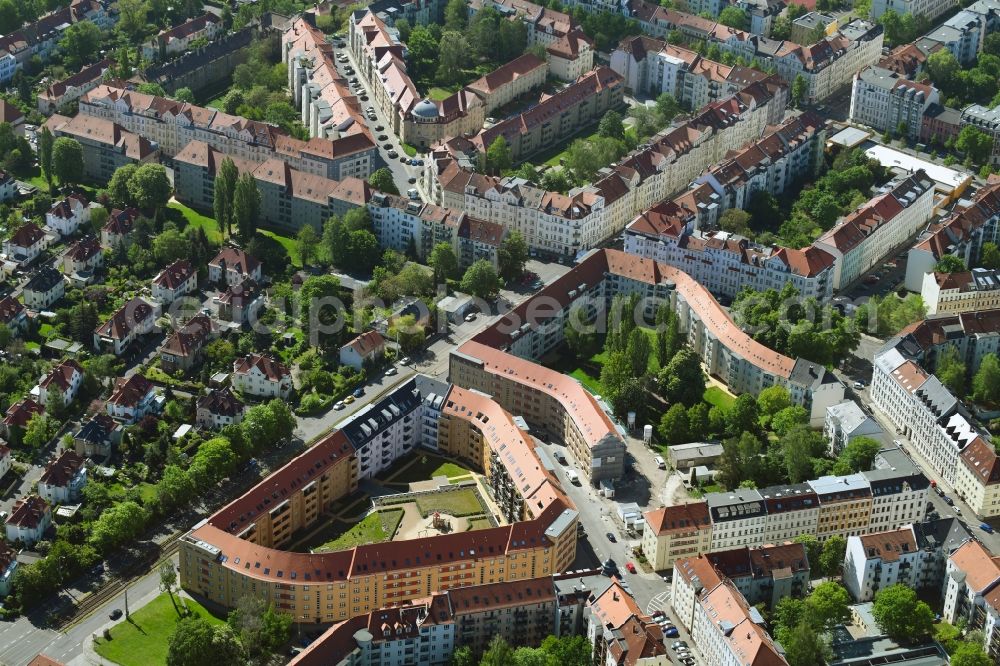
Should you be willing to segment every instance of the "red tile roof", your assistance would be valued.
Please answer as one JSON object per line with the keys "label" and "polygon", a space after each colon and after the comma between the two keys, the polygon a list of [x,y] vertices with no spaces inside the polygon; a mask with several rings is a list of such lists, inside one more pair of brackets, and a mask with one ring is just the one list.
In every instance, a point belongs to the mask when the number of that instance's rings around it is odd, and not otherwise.
{"label": "red tile roof", "polygon": [[8,325],[19,315],[24,312],[24,305],[10,296],[5,296],[0,301],[0,321]]}
{"label": "red tile roof", "polygon": [[37,495],[30,495],[17,500],[11,512],[10,516],[6,519],[6,524],[15,525],[24,528],[34,528],[38,526],[46,514],[50,513],[50,509],[47,503],[42,498]]}
{"label": "red tile roof", "polygon": [[75,360],[68,358],[52,369],[39,385],[43,388],[47,389],[54,386],[65,392],[70,388],[73,377],[77,375],[82,376],[84,371],[81,365]]}
{"label": "red tile roof", "polygon": [[675,532],[688,532],[694,529],[710,529],[711,523],[707,505],[704,501],[663,507],[646,512],[644,516],[647,523],[657,536]]}
{"label": "red tile roof", "polygon": [[271,381],[279,381],[285,377],[290,376],[290,371],[284,364],[277,361],[269,356],[258,354],[249,354],[234,361],[233,368],[233,372],[237,374],[248,374],[253,368],[257,367],[265,377]]}
{"label": "red tile roof", "polygon": [[3,422],[5,426],[25,428],[34,415],[44,413],[44,408],[38,403],[30,398],[25,398],[9,406]]}
{"label": "red tile roof", "polygon": [[187,323],[172,334],[168,340],[164,343],[163,350],[176,356],[187,357],[192,356],[202,349],[211,335],[214,328],[212,320],[204,314],[200,314],[191,318]]}
{"label": "red tile roof", "polygon": [[45,235],[41,228],[30,222],[19,227],[9,239],[10,244],[18,247],[29,248],[42,241]]}
{"label": "red tile roof", "polygon": [[139,374],[134,374],[126,379],[121,377],[115,381],[114,388],[111,396],[108,400],[109,403],[129,408],[136,407],[154,388],[153,384],[143,376]]}
{"label": "red tile roof", "polygon": [[176,290],[193,275],[197,272],[189,260],[183,259],[179,259],[162,270],[153,280],[153,284],[165,289]]}
{"label": "red tile roof", "polygon": [[224,246],[208,266],[218,268],[221,270],[235,270],[246,277],[250,276],[260,267],[260,262],[254,257],[241,249],[230,246]]}
{"label": "red tile roof", "polygon": [[994,446],[981,437],[977,437],[959,454],[962,461],[981,484],[988,485],[994,485],[1000,482],[1000,459]]}
{"label": "red tile roof", "polygon": [[115,312],[109,320],[95,329],[95,333],[102,337],[107,337],[118,340],[126,338],[131,330],[140,323],[153,315],[153,308],[142,299],[135,297]]}
{"label": "red tile roof", "polygon": [[66,450],[57,458],[49,462],[38,482],[51,486],[63,488],[67,486],[84,464],[84,459],[72,450]]}

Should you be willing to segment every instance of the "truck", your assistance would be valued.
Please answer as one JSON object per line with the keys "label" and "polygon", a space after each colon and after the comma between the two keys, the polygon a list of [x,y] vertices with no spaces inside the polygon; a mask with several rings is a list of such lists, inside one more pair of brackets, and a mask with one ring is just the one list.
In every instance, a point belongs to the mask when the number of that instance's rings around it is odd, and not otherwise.
{"label": "truck", "polygon": [[574,470],[567,470],[567,477],[572,484],[576,485],[580,485],[579,477],[578,473]]}

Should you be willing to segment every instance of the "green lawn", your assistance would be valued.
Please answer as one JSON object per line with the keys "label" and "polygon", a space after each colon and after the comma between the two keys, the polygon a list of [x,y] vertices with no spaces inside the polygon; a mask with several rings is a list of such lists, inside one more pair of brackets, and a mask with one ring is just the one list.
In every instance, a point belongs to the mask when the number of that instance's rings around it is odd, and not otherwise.
{"label": "green lawn", "polygon": [[[111,641],[100,638],[94,649],[101,657],[125,666],[148,666],[154,664],[165,664],[167,660],[169,638],[173,631],[179,616],[167,594],[161,594],[147,605],[132,613],[131,622],[123,619],[111,629]],[[183,602],[191,612],[205,618],[213,624],[222,624],[223,620],[215,617],[195,601],[188,599],[178,599],[174,596],[179,606]]]}
{"label": "green lawn", "polygon": [[421,496],[416,499],[416,504],[422,515],[426,516],[436,511],[459,517],[480,514],[485,510],[476,492],[470,488],[456,488],[444,492]]}
{"label": "green lawn", "polygon": [[179,212],[184,218],[188,226],[203,228],[209,240],[216,243],[221,243],[223,239],[223,235],[215,219],[201,214],[186,206],[177,202],[169,202],[168,208]]}
{"label": "green lawn", "polygon": [[476,518],[470,519],[467,531],[487,529],[491,528],[493,526],[489,518],[485,517]]}
{"label": "green lawn", "polygon": [[418,151],[415,147],[405,143],[401,143],[401,148],[407,155],[411,157],[415,157]]}
{"label": "green lawn", "polygon": [[40,336],[47,339],[54,333],[54,329],[52,325],[48,323],[44,323],[40,325],[38,332]]}
{"label": "green lawn", "polygon": [[384,542],[390,539],[395,532],[403,516],[403,509],[388,509],[372,513],[335,538],[314,549],[314,552],[323,552],[345,550],[359,545]]}
{"label": "green lawn", "polygon": [[438,101],[446,99],[455,93],[457,91],[439,87],[431,87],[427,92],[427,97],[433,100]]}
{"label": "green lawn", "polygon": [[452,478],[469,474],[471,470],[437,456],[425,455],[416,459],[394,476],[390,477],[393,482],[402,483],[409,483],[430,480],[437,476],[445,476]]}
{"label": "green lawn", "polygon": [[735,401],[733,397],[717,386],[709,386],[705,391],[703,395],[703,399],[712,406],[716,406],[723,410],[727,410],[732,406]]}
{"label": "green lawn", "polygon": [[[573,364],[570,358],[571,364],[569,368],[563,368],[562,371],[581,382],[590,392],[596,395],[604,395],[605,391],[600,381],[600,373],[606,360],[606,353],[602,351],[583,363]],[[659,365],[655,357],[656,337],[655,331],[649,328],[639,328],[649,339],[652,351],[647,365],[648,371],[651,375],[655,375],[659,370]]]}
{"label": "green lawn", "polygon": [[302,267],[302,261],[298,249],[298,245],[296,239],[286,236],[281,235],[273,231],[264,229],[258,229],[258,233],[272,239],[284,247],[293,266],[298,267]]}
{"label": "green lawn", "polygon": [[596,127],[592,126],[579,133],[561,142],[558,146],[538,154],[533,157],[530,162],[536,165],[560,166],[560,159],[565,158],[569,145],[578,138],[587,141],[594,139],[599,135]]}

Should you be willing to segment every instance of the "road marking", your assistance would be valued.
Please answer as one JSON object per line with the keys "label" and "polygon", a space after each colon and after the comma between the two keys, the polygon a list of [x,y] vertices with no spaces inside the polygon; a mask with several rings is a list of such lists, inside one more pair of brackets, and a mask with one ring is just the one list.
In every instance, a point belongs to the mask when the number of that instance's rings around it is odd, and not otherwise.
{"label": "road marking", "polygon": [[670,601],[671,594],[670,590],[666,591],[656,595],[652,598],[647,606],[647,615],[652,615],[653,612],[660,610],[666,611],[665,610]]}

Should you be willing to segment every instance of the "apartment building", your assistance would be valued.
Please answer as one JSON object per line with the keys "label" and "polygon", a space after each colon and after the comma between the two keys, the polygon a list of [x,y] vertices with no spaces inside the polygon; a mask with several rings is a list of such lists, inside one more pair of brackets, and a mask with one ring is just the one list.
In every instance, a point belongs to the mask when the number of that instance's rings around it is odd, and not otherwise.
{"label": "apartment building", "polygon": [[954,210],[942,220],[932,223],[921,233],[908,253],[904,286],[909,291],[921,293],[925,274],[934,271],[935,264],[944,256],[952,255],[962,259],[967,266],[978,265],[984,242],[997,242],[1000,219],[1000,182],[986,184],[977,190],[969,205],[956,206]]}
{"label": "apartment building", "polygon": [[835,456],[839,455],[850,441],[858,437],[866,437],[883,442],[886,438],[881,426],[854,401],[846,401],[828,408],[824,428],[824,436],[828,439],[830,455]]}
{"label": "apartment building", "polygon": [[765,543],[772,544],[783,543],[811,530],[818,524],[820,507],[819,500],[815,492],[808,483],[801,483],[767,487],[759,490],[766,514],[762,539],[757,539],[747,543]]}
{"label": "apartment building", "polygon": [[909,14],[915,16],[923,16],[932,23],[938,17],[959,4],[952,0],[875,0],[872,4],[870,17],[874,20],[878,19],[887,11],[891,10],[900,15]]}
{"label": "apartment building", "polygon": [[37,105],[39,112],[48,115],[54,114],[75,102],[84,94],[95,88],[104,81],[105,73],[114,65],[114,61],[106,58],[96,63],[84,67],[79,71],[62,80],[51,84],[37,95]]}
{"label": "apartment building", "polygon": [[852,212],[814,242],[814,246],[831,254],[835,258],[833,281],[834,290],[845,289],[916,235],[933,216],[935,182],[921,169],[909,176],[898,178],[884,187],[882,192],[860,208]]}
{"label": "apartment building", "polygon": [[588,643],[592,645],[594,663],[610,666],[629,666],[655,660],[667,653],[663,640],[662,628],[640,609],[634,598],[622,586],[618,580],[614,580],[608,588],[590,602],[590,613],[586,633]]}
{"label": "apartment building", "polygon": [[423,397],[414,380],[410,380],[378,401],[371,403],[340,424],[339,429],[344,432],[351,444],[359,461],[358,479],[371,479],[411,452],[423,442],[423,430],[420,426]]}
{"label": "apartment building", "polygon": [[868,530],[888,530],[923,520],[926,514],[927,497],[930,487],[930,482],[922,472],[898,448],[881,453],[883,460],[890,460],[893,464],[861,472],[868,484],[872,497]]}
{"label": "apartment building", "polygon": [[142,45],[142,57],[149,62],[166,59],[183,53],[189,49],[192,42],[199,40],[206,40],[211,41],[225,32],[225,28],[222,19],[214,13],[206,13],[169,29],[162,30]]}
{"label": "apartment building", "polygon": [[291,169],[333,180],[348,178],[368,178],[378,151],[367,130],[337,139],[315,137],[307,141],[293,138],[276,126],[231,115],[212,109],[103,84],[81,96],[79,103],[78,117],[105,119],[157,145],[165,156],[173,158],[193,141],[206,143],[214,150],[233,158],[251,162],[262,162],[273,159],[283,162]]}
{"label": "apartment building", "polygon": [[442,242],[450,244],[458,257],[461,253],[459,248],[458,229],[467,215],[461,211],[425,203],[379,192],[373,192],[368,204],[374,231],[381,247],[394,249],[405,253],[412,243],[421,259],[426,262],[435,246]]}
{"label": "apartment building", "polygon": [[990,160],[993,165],[1000,164],[1000,148],[996,147],[1000,137],[1000,106],[990,108],[976,104],[967,107],[961,111],[961,126],[971,125],[991,136],[994,140],[993,148]]}
{"label": "apartment building", "polygon": [[981,437],[977,437],[962,452],[960,456],[961,464],[957,467],[954,487],[957,494],[964,499],[978,516],[994,516],[1000,514],[1000,461],[992,443]]}
{"label": "apartment building", "polygon": [[933,85],[912,81],[894,71],[873,65],[855,74],[852,90],[849,119],[854,122],[869,126],[881,132],[898,133],[903,126],[907,137],[910,141],[916,141],[922,132],[923,118],[932,104],[940,104],[940,95]]}
{"label": "apartment building", "polygon": [[50,505],[66,504],[78,501],[81,497],[83,489],[87,482],[87,469],[83,458],[71,450],[66,450],[47,464],[38,482],[38,495]]}
{"label": "apartment building", "polygon": [[50,239],[40,227],[32,222],[27,222],[16,229],[2,244],[2,251],[5,259],[16,264],[21,268],[25,268],[31,264],[38,258],[42,251],[48,247]]}
{"label": "apartment building", "polygon": [[951,52],[962,66],[971,67],[982,49],[983,41],[987,32],[987,22],[984,16],[974,11],[963,9],[952,16],[942,24],[915,41],[917,47],[929,54],[940,48],[944,48]]}
{"label": "apartment building", "polygon": [[871,391],[873,402],[910,441],[914,447],[935,469],[939,470],[945,482],[955,485],[960,454],[970,443],[980,436],[965,414],[964,409],[937,378],[924,372],[914,361],[908,360],[893,346],[876,354]]}
{"label": "apartment building", "polygon": [[474,173],[476,151],[470,141],[457,138],[432,150],[425,167],[424,186],[436,204],[466,212],[471,216],[503,225],[522,234],[534,254],[553,258],[572,259],[622,230],[635,216],[661,200],[677,195],[710,164],[720,161],[733,146],[743,146],[760,136],[766,125],[781,122],[787,101],[788,86],[774,76],[762,82],[754,83],[733,96],[706,106],[682,125],[666,129],[606,171],[602,170],[593,184],[572,191],[568,195],[542,190],[519,178],[496,178]]}
{"label": "apartment building", "polygon": [[927,315],[949,314],[995,310],[1000,308],[1000,271],[981,268],[975,268],[970,271],[955,273],[925,273],[921,296],[927,308]]}
{"label": "apartment building", "polygon": [[920,588],[922,565],[928,554],[918,543],[913,525],[903,528],[866,535],[849,537],[843,570],[844,585],[857,602],[871,601],[880,590],[899,584],[915,589]]}
{"label": "apartment building", "polygon": [[152,332],[155,327],[155,320],[159,313],[157,308],[137,296],[129,301],[113,314],[110,319],[95,328],[93,346],[95,350],[105,353],[109,353],[119,356],[139,338]]}
{"label": "apartment building", "polygon": [[146,416],[159,412],[165,402],[157,392],[155,386],[141,374],[135,374],[128,377],[115,380],[111,395],[106,402],[105,409],[108,415],[120,422],[126,424],[132,424],[136,423]]}
{"label": "apartment building", "polygon": [[198,271],[187,259],[179,259],[159,272],[152,280],[152,297],[164,304],[168,304],[193,292],[197,289]]}
{"label": "apartment building", "polygon": [[712,523],[707,504],[703,501],[658,508],[644,513],[645,525],[642,534],[641,549],[655,571],[663,571],[671,568],[678,559],[694,557],[711,551]]}
{"label": "apartment building", "polygon": [[29,547],[43,539],[45,533],[52,524],[52,515],[51,508],[48,503],[36,494],[18,498],[5,522],[6,540],[11,543],[19,543]]}
{"label": "apartment building", "polygon": [[739,488],[727,493],[709,493],[705,497],[712,523],[712,530],[710,551],[726,550],[760,542],[763,538],[767,516],[763,498],[759,490]]}
{"label": "apartment building", "polygon": [[757,609],[746,601],[732,582],[725,580],[710,590],[706,589],[699,597],[695,606],[691,636],[692,640],[707,663],[720,666],[744,666],[748,664],[767,664],[787,666],[787,662],[780,647],[774,642],[765,629],[766,622]]}
{"label": "apartment building", "polygon": [[872,506],[872,490],[867,478],[860,473],[842,476],[825,476],[808,482],[819,499],[820,507],[816,536],[821,541],[835,535],[845,537],[863,533],[869,529]]}
{"label": "apartment building", "polygon": [[608,111],[621,107],[624,99],[624,87],[622,77],[608,67],[600,66],[551,96],[544,96],[539,103],[527,110],[480,131],[470,140],[477,152],[483,155],[498,138],[503,137],[509,147],[511,156],[515,163],[522,161],[541,151],[554,146],[586,126],[600,119]]}
{"label": "apartment building", "polygon": [[997,653],[994,644],[1000,610],[1000,596],[996,587],[1000,581],[1000,558],[995,557],[977,541],[970,540],[954,551],[948,559],[944,587],[942,617],[944,621],[954,624],[964,621],[971,630],[982,629],[986,635],[984,648],[995,660]]}
{"label": "apartment building", "polygon": [[682,106],[696,110],[711,102],[730,96],[752,83],[765,80],[768,75],[756,68],[725,64],[704,58],[695,51],[643,35],[625,37],[611,54],[610,67],[623,78],[626,89],[630,90],[635,94],[655,96],[665,92],[673,95]]}
{"label": "apartment building", "polygon": [[[345,430],[336,430],[250,491],[200,524],[182,539],[181,579],[185,587],[229,608],[254,584],[256,592],[275,602],[278,612],[330,622],[348,619],[390,605],[403,605],[445,590],[461,588],[474,581],[502,584],[550,575],[567,568],[575,556],[577,513],[556,487],[532,496],[532,519],[500,527],[410,540],[364,545],[352,550],[315,555],[276,551],[289,542],[292,534],[313,524],[331,503],[356,489],[360,475],[360,462]],[[448,446],[458,449],[475,446],[452,439],[463,431],[494,447],[520,448],[524,438],[513,439],[478,414],[479,403],[461,419],[480,423],[474,429],[448,429]],[[488,615],[468,622],[469,632],[489,635]],[[442,402],[429,394],[425,398],[431,409]],[[557,483],[550,475],[546,485]]]}
{"label": "apartment building", "polygon": [[234,361],[231,381],[233,388],[245,395],[261,398],[274,398],[287,399],[292,389],[292,376],[290,370],[283,364],[269,356],[258,354],[249,354]]}
{"label": "apartment building", "polygon": [[455,646],[468,646],[478,654],[485,651],[492,636],[501,636],[510,643],[530,647],[538,646],[546,636],[555,633],[554,620],[558,606],[552,577],[498,584],[479,585],[448,590],[403,606],[382,608],[334,625],[290,662],[290,666],[315,666],[335,664],[345,666],[365,666],[376,663],[386,666],[401,666],[414,663],[442,666],[450,664]]}
{"label": "apartment building", "polygon": [[83,175],[89,181],[102,184],[106,184],[117,169],[128,164],[138,164],[155,163],[159,161],[161,151],[158,144],[139,132],[130,131],[124,126],[110,119],[89,116],[82,114],[69,118],[54,113],[45,123],[55,138],[68,137],[79,142],[83,149]]}
{"label": "apartment building", "polygon": [[[260,217],[263,223],[295,232],[307,223],[319,231],[330,216],[342,215],[351,209],[365,204],[371,195],[371,188],[366,182],[354,177],[348,177],[340,181],[298,170],[278,158],[257,162],[230,157],[239,172],[252,174],[261,195]],[[193,141],[174,156],[175,174],[175,191],[178,199],[198,210],[212,211],[215,175],[226,156],[205,142]]]}

